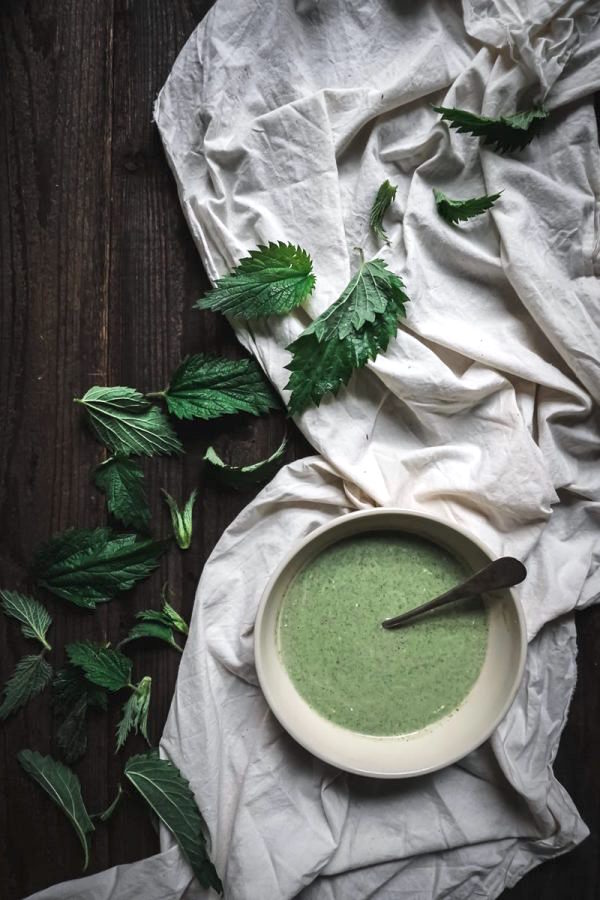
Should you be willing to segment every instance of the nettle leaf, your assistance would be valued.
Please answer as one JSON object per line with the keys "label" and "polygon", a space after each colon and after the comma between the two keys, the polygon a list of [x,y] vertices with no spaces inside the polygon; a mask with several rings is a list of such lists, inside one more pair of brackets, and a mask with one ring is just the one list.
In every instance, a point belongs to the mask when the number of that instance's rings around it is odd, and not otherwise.
{"label": "nettle leaf", "polygon": [[185,359],[173,375],[169,387],[159,395],[164,397],[169,412],[181,419],[197,418],[207,420],[234,413],[244,412],[254,415],[260,415],[280,405],[277,395],[266,379],[257,362],[252,358],[237,360],[199,354]]}
{"label": "nettle leaf", "polygon": [[125,767],[125,775],[138,791],[154,812],[173,835],[201,885],[206,888],[210,887],[222,894],[223,890],[221,882],[207,852],[206,841],[203,831],[203,819],[197,807],[190,787],[179,771],[170,761],[162,759],[154,751],[130,758]]}
{"label": "nettle leaf", "polygon": [[408,300],[402,280],[390,271],[383,260],[377,259],[364,262],[338,300],[313,321],[287,349],[294,355],[287,367],[292,373],[286,387],[292,391],[289,403],[289,411],[292,415],[301,412],[313,403],[318,405],[326,393],[337,393],[341,385],[348,382],[354,369],[362,367],[387,348],[390,339],[396,334],[399,319],[405,315],[405,304]]}
{"label": "nettle leaf", "polygon": [[97,602],[105,602],[111,599],[119,592],[130,589],[134,584],[150,575],[158,565],[159,558],[167,550],[168,542],[157,541],[131,534],[117,534],[108,528],[82,529],[73,528],[54,536],[38,550],[33,562],[32,570],[38,584],[60,597],[80,606],[93,609]]}
{"label": "nettle leaf", "polygon": [[306,328],[301,337],[308,334],[314,334],[321,343],[334,338],[342,340],[353,332],[357,332],[367,323],[374,323],[378,314],[385,313],[391,300],[403,305],[408,299],[404,293],[404,286],[402,280],[388,269],[386,263],[380,259],[376,259],[362,263],[359,270],[337,300]]}
{"label": "nettle leaf", "polygon": [[123,707],[123,714],[117,729],[117,751],[123,747],[128,736],[132,731],[137,734],[139,730],[148,743],[147,725],[151,691],[151,676],[145,676],[140,681]]}
{"label": "nettle leaf", "polygon": [[68,763],[73,763],[84,755],[87,748],[87,715],[90,708],[107,709],[107,690],[89,682],[81,670],[73,664],[69,664],[57,672],[53,682],[53,706],[55,715],[59,722],[56,732],[56,742],[63,758]]}
{"label": "nettle leaf", "polygon": [[182,452],[182,446],[168,419],[160,408],[152,404],[140,393],[134,389],[120,386],[112,387],[104,387],[94,386],[82,398],[76,399],[84,408],[90,426],[98,439],[116,455],[128,456],[132,454],[140,454],[149,456]]}
{"label": "nettle leaf", "polygon": [[148,530],[150,519],[150,510],[144,486],[144,474],[140,465],[132,459],[121,457],[110,457],[96,468],[94,475],[94,484],[106,495],[108,511],[126,526],[130,526],[143,532]]}
{"label": "nettle leaf", "polygon": [[26,749],[17,753],[17,759],[22,767],[46,792],[72,823],[84,852],[84,862],[83,871],[87,869],[89,858],[90,835],[95,830],[82,798],[80,782],[76,775],[66,766],[49,756],[45,757],[34,751]]}
{"label": "nettle leaf", "polygon": [[172,631],[170,627],[157,621],[149,621],[147,622],[139,622],[132,627],[128,635],[124,640],[120,642],[120,646],[124,645],[135,640],[145,638],[152,638],[162,640],[182,653],[182,648],[176,642]]}
{"label": "nettle leaf", "polygon": [[457,200],[449,198],[442,192],[434,188],[433,190],[436,206],[439,214],[444,220],[450,224],[455,224],[459,221],[466,220],[479,215],[490,209],[499,198],[502,192],[491,195],[487,195],[463,200]]}
{"label": "nettle leaf", "polygon": [[18,662],[12,675],[6,683],[4,689],[4,697],[0,709],[0,719],[4,720],[12,713],[27,703],[30,699],[44,690],[51,680],[53,672],[51,665],[46,661],[43,652],[38,655],[29,655],[24,657]]}
{"label": "nettle leaf", "polygon": [[380,239],[389,244],[388,236],[383,227],[383,219],[386,212],[395,198],[398,187],[393,185],[387,180],[381,184],[379,188],[371,209],[369,222],[371,228],[376,236]]}
{"label": "nettle leaf", "polygon": [[479,116],[466,110],[434,106],[433,110],[441,114],[442,120],[446,120],[451,128],[455,129],[460,133],[468,133],[478,137],[482,137],[484,145],[489,145],[500,152],[506,152],[523,149],[540,131],[544,120],[548,117],[549,113],[542,106],[525,112],[494,118]]}
{"label": "nettle leaf", "polygon": [[0,590],[0,603],[5,614],[21,623],[21,632],[25,637],[37,640],[47,651],[52,649],[46,638],[47,632],[52,622],[52,618],[46,607],[36,600],[28,596],[12,591]]}
{"label": "nettle leaf", "polygon": [[281,467],[287,446],[287,435],[275,452],[266,459],[250,465],[242,466],[235,466],[227,464],[223,461],[212,446],[208,448],[203,458],[211,475],[220,482],[238,490],[243,490],[269,481]]}
{"label": "nettle leaf", "polygon": [[249,256],[241,260],[237,268],[230,274],[218,280],[213,290],[195,304],[196,308],[215,310],[238,318],[247,319],[288,313],[307,299],[314,289],[315,277],[312,273],[312,261],[308,253],[299,247],[279,242],[261,246],[250,252]]}
{"label": "nettle leaf", "polygon": [[[187,623],[175,609],[165,600],[163,603],[163,607],[161,615],[165,616],[165,621],[168,621],[174,629],[187,636],[189,633],[189,627]],[[145,613],[143,612],[138,614],[139,618],[145,618]]]}
{"label": "nettle leaf", "polygon": [[117,649],[94,643],[90,641],[82,641],[69,644],[66,648],[67,657],[72,664],[82,669],[87,679],[91,682],[110,691],[115,692],[130,685],[132,665],[131,660]]}
{"label": "nettle leaf", "polygon": [[179,508],[174,498],[163,488],[162,493],[170,512],[172,525],[173,535],[180,549],[185,550],[189,548],[191,543],[193,523],[193,510],[197,497],[197,490],[193,490],[190,496],[182,509]]}
{"label": "nettle leaf", "polygon": [[134,640],[144,638],[154,638],[162,640],[182,653],[182,648],[175,639],[175,631],[187,636],[189,629],[187,624],[173,607],[165,600],[162,610],[144,610],[137,613],[136,617],[139,621],[131,629],[128,635],[121,643],[122,645]]}

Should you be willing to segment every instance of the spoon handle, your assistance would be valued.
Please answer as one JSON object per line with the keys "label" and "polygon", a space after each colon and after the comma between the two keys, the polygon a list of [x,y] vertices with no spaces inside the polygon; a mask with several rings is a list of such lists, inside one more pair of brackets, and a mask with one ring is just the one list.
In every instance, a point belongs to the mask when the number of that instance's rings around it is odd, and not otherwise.
{"label": "spoon handle", "polygon": [[494,561],[480,570],[458,585],[438,597],[400,615],[382,621],[383,628],[392,629],[400,626],[422,613],[441,607],[461,599],[472,598],[487,592],[513,586],[523,581],[527,573],[524,565],[518,560],[512,557],[502,557]]}

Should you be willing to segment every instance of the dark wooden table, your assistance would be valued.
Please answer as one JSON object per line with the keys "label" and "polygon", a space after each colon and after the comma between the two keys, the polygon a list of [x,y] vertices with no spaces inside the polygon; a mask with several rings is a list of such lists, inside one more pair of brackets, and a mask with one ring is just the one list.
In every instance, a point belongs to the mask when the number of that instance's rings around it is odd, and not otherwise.
{"label": "dark wooden table", "polygon": [[[203,350],[238,356],[243,354],[224,318],[190,308],[208,284],[179,207],[176,190],[151,119],[153,101],[186,38],[211,4],[206,0],[4,0],[0,6],[1,78],[0,122],[1,432],[0,436],[1,586],[28,589],[27,564],[37,544],[67,526],[93,526],[106,522],[103,499],[90,484],[90,473],[104,453],[84,429],[72,400],[94,384],[125,384],[145,391],[161,388],[184,354]],[[159,495],[161,486],[182,500],[198,484],[200,491],[193,548],[186,554],[173,550],[152,578],[128,594],[87,614],[51,597],[53,661],[60,666],[64,643],[77,639],[119,639],[130,626],[135,611],[158,603],[161,584],[167,580],[182,611],[189,617],[199,572],[220,534],[252,496],[226,492],[204,483],[200,459],[211,441],[235,462],[255,460],[276,448],[283,428],[280,415],[259,419],[241,418],[181,429],[187,452],[183,459],[155,459],[145,463],[156,531],[167,535],[170,525]],[[80,873],[80,849],[70,826],[46,796],[21,771],[14,757],[25,746],[45,753],[55,751],[49,697],[46,692],[2,725],[0,831],[1,845],[0,897],[12,900]],[[600,652],[600,609],[579,615],[579,681],[555,769],[592,830],[592,836],[572,854],[537,869],[509,894],[513,900],[533,897],[591,900],[600,894],[599,850],[600,804],[598,659]],[[120,704],[112,702],[109,714],[92,718],[87,756],[76,766],[90,810],[101,810],[112,799],[126,756],[144,747],[140,739],[130,739],[124,752],[115,756],[113,742]],[[95,835],[90,872],[142,858],[158,850],[158,842],[144,809],[129,799]],[[151,737],[158,742],[174,686],[179,658],[171,649],[141,644],[133,649],[136,675],[152,675]],[[14,623],[2,619],[2,681],[30,646]],[[311,451],[296,431],[289,452],[289,460]]]}

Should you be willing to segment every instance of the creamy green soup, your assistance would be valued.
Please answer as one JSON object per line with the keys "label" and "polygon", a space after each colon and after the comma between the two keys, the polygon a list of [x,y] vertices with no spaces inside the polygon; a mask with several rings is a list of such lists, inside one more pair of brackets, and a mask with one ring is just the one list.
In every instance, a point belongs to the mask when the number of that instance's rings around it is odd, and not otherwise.
{"label": "creamy green soup", "polygon": [[487,615],[481,601],[464,602],[427,615],[398,630],[382,629],[382,620],[412,608],[455,586],[467,574],[461,564],[445,550],[423,539],[390,532],[375,532],[346,539],[328,548],[300,571],[287,589],[279,619],[278,635],[281,658],[300,695],[322,716],[349,729],[367,734],[390,735],[413,732],[452,712],[459,706],[477,679],[485,657],[487,640]]}

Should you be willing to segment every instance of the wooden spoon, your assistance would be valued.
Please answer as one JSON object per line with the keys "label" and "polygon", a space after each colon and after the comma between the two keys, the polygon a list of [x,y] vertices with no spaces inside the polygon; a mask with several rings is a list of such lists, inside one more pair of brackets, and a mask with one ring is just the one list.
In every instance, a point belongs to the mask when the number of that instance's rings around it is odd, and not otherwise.
{"label": "wooden spoon", "polygon": [[398,627],[427,611],[439,608],[458,600],[475,597],[487,592],[510,587],[520,583],[524,580],[527,574],[525,566],[518,559],[511,557],[503,557],[495,560],[452,589],[434,599],[400,615],[384,620],[381,625],[387,629],[393,629]]}

